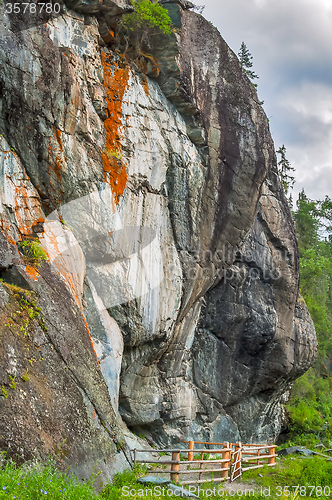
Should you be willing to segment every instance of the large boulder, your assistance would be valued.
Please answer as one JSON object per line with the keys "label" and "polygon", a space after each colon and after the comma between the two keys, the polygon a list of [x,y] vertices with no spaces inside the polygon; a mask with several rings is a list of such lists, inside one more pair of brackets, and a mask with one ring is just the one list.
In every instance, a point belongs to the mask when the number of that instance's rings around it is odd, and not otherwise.
{"label": "large boulder", "polygon": [[[276,160],[268,122],[253,86],[244,74],[237,59],[215,28],[191,9],[187,2],[166,2],[177,28],[170,38],[160,37],[153,48],[161,74],[152,80],[117,52],[104,46],[99,35],[103,18],[109,28],[123,2],[83,3],[42,25],[15,31],[1,6],[0,72],[0,274],[5,283],[1,286],[0,383],[4,388],[0,402],[2,447],[23,458],[44,456],[61,447],[63,464],[87,477],[96,460],[106,479],[130,462],[128,451],[136,442],[124,426],[167,445],[185,437],[218,441],[273,441],[281,428],[284,402],[293,381],[310,366],[316,356],[316,333],[304,302],[298,291],[298,253],[293,220],[276,171]],[[47,253],[47,261],[29,260],[21,249],[33,241]]]}

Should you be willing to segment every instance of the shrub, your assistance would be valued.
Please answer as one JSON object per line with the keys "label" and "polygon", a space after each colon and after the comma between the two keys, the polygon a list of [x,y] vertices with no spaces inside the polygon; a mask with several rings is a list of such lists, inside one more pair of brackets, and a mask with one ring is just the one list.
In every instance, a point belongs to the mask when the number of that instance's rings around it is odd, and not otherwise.
{"label": "shrub", "polygon": [[[291,419],[291,430],[290,439],[296,444],[302,444],[309,447],[311,441],[313,445],[319,440],[328,446],[332,436],[332,379],[329,375],[324,379],[318,372],[319,364],[312,368],[296,381],[292,389],[292,394],[291,399],[287,406],[288,413]],[[316,436],[315,440],[312,438]]]}
{"label": "shrub", "polygon": [[153,4],[150,0],[136,0],[132,3],[136,11],[123,15],[120,22],[120,30],[126,41],[126,48],[131,44],[139,54],[145,47],[151,48],[153,39],[157,35],[163,34],[170,35],[172,30],[172,22],[167,10],[157,3]]}
{"label": "shrub", "polygon": [[42,262],[47,260],[47,256],[46,252],[42,249],[41,244],[38,240],[24,240],[19,244],[26,261],[30,264],[36,265],[40,265]]}
{"label": "shrub", "polygon": [[315,431],[319,431],[323,423],[324,423],[320,414],[314,406],[308,406],[305,401],[301,401],[298,405],[289,407],[289,411],[291,416],[293,427],[292,425],[292,429],[297,432]]}

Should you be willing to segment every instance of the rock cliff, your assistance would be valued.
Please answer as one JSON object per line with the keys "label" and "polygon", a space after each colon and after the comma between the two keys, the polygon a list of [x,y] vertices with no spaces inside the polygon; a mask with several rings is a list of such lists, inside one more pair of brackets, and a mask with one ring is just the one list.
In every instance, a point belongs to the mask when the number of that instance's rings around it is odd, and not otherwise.
{"label": "rock cliff", "polygon": [[[24,18],[14,19],[1,4],[0,59],[0,232],[0,305],[1,309],[0,346],[0,446],[23,459],[58,452],[61,461],[83,476],[88,476],[96,462],[107,478],[130,462],[128,450],[135,437],[128,431],[145,434],[148,440],[170,445],[187,437],[218,441],[274,441],[284,420],[282,406],[292,382],[309,368],[316,355],[316,339],[313,324],[299,292],[297,241],[291,214],[277,174],[274,148],[266,117],[253,86],[241,70],[237,58],[211,23],[192,11],[188,1],[164,1],[176,28],[171,36],[160,36],[152,48],[156,63],[126,59],[113,41],[117,17],[132,8],[125,1],[105,0],[101,2],[67,0],[58,14],[27,27]],[[45,262],[23,250],[38,241],[48,256]]]}

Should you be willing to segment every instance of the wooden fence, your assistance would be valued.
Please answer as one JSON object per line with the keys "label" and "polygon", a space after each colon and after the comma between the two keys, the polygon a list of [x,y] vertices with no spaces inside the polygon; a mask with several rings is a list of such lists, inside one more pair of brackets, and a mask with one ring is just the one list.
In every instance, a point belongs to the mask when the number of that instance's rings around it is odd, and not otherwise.
{"label": "wooden fence", "polygon": [[[266,466],[275,466],[275,449],[276,445],[259,445],[236,443],[221,443],[186,441],[181,441],[188,444],[188,449],[150,449],[140,450],[136,449],[132,450],[134,463],[152,464],[157,468],[153,470],[153,474],[169,474],[172,481],[178,484],[180,476],[184,475],[184,478],[191,476],[188,480],[181,480],[181,484],[192,484],[210,482],[219,482],[227,480],[234,481],[240,477],[244,471]],[[138,459],[139,453],[162,453],[163,456],[155,460]],[[216,446],[219,448],[195,448],[195,444],[200,445]],[[201,478],[206,474],[210,474],[210,478]],[[164,457],[165,455],[171,455],[171,459]],[[197,479],[192,478],[195,475],[199,475]],[[211,458],[211,455],[215,455],[215,458]],[[246,467],[242,466],[246,463]]]}

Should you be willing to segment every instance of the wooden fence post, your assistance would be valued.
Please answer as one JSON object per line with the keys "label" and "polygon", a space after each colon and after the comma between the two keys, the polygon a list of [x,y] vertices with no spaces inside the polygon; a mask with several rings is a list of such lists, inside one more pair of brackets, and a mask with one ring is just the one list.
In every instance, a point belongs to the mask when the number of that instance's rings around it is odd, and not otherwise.
{"label": "wooden fence post", "polygon": [[[228,478],[230,466],[231,464],[231,452],[229,451],[222,451],[222,459],[227,459],[230,461],[226,462],[222,462],[222,467],[220,468],[227,468],[228,470],[221,471],[221,478]],[[227,441],[226,443],[223,444],[223,448],[227,449],[225,450],[229,449],[230,445]]]}
{"label": "wooden fence post", "polygon": [[[200,466],[200,470],[204,469],[203,462],[202,462],[204,459],[204,452],[201,452],[201,459]],[[200,471],[198,476],[199,478],[199,480],[201,480],[201,476],[202,474]]]}
{"label": "wooden fence post", "polygon": [[[188,461],[193,461],[193,457],[194,455],[192,451],[190,451],[188,454]],[[194,449],[194,441],[189,441],[189,447],[188,445],[189,450],[192,450]]]}
{"label": "wooden fence post", "polygon": [[239,442],[235,444],[235,450],[234,454],[237,458],[238,456],[237,461],[235,465],[233,476],[235,479],[241,475],[242,454],[242,446],[241,442]]}
{"label": "wooden fence post", "polygon": [[[257,452],[257,457],[261,456],[260,455],[260,451],[262,450],[258,449]],[[258,458],[256,463],[257,463],[258,466],[260,463],[260,459]]]}
{"label": "wooden fence post", "polygon": [[179,469],[180,455],[180,451],[173,451],[172,454],[172,461],[177,462],[171,464],[171,480],[177,483],[179,479]]}
{"label": "wooden fence post", "polygon": [[[268,464],[275,464],[275,458],[274,456],[269,458],[268,459]],[[275,453],[275,448],[269,448],[269,455],[274,455]]]}

